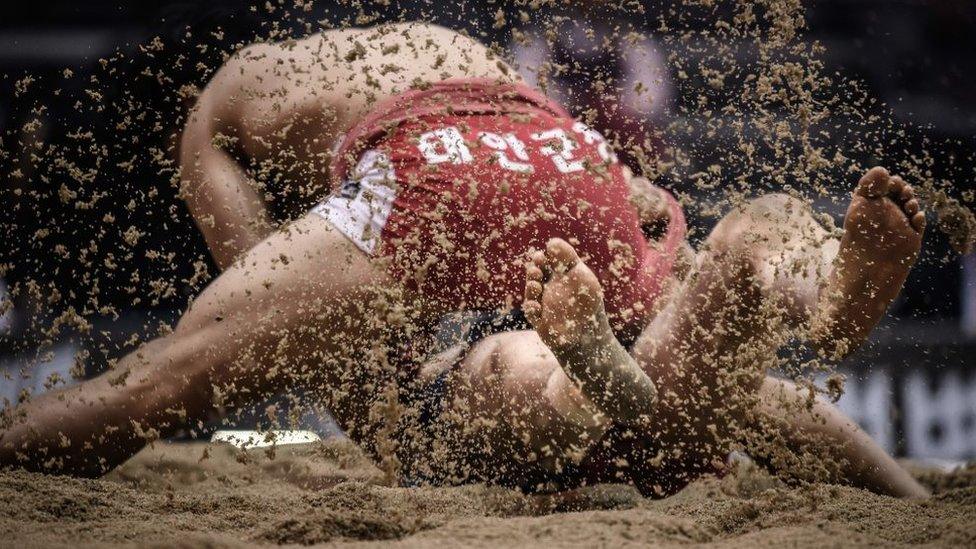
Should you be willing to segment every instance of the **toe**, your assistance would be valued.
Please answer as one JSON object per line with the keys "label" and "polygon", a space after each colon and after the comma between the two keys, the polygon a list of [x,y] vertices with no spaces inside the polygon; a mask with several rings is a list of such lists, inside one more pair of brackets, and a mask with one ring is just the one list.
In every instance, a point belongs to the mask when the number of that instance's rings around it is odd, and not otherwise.
{"label": "toe", "polygon": [[859,195],[866,198],[876,198],[884,196],[888,193],[889,186],[891,181],[888,171],[882,167],[874,167],[869,170],[860,180],[857,188],[855,192]]}
{"label": "toe", "polygon": [[891,176],[888,189],[888,196],[891,198],[896,199],[900,198],[903,192],[907,186],[907,184],[901,177],[897,176]]}
{"label": "toe", "polygon": [[912,186],[906,185],[903,189],[901,193],[899,198],[904,202],[915,198],[914,190]]}
{"label": "toe", "polygon": [[546,256],[549,262],[550,267],[564,272],[570,270],[579,262],[579,258],[576,252],[572,246],[564,240],[558,238],[554,238],[549,240],[546,247]]}
{"label": "toe", "polygon": [[541,269],[546,261],[546,257],[544,252],[539,250],[531,252],[529,258],[530,262]]}
{"label": "toe", "polygon": [[925,215],[923,211],[920,211],[911,216],[911,225],[916,231],[920,233],[924,232],[926,224],[926,220]]}
{"label": "toe", "polygon": [[543,292],[543,287],[541,283],[533,281],[526,282],[525,291],[525,301],[541,301],[542,296]]}
{"label": "toe", "polygon": [[543,273],[541,269],[532,262],[526,263],[526,277],[527,281],[533,281],[541,283],[544,279]]}
{"label": "toe", "polygon": [[900,190],[897,196],[900,201],[905,202],[914,198],[915,198],[914,189],[912,186],[906,183],[901,178],[895,177],[897,178],[893,178],[899,185]]}
{"label": "toe", "polygon": [[904,203],[903,207],[905,214],[910,218],[914,217],[920,210],[919,204],[917,200],[913,198]]}
{"label": "toe", "polygon": [[527,320],[534,326],[537,325],[541,317],[541,304],[537,301],[532,301],[528,300],[523,302],[522,311]]}
{"label": "toe", "polygon": [[[530,260],[529,264],[537,270],[539,274],[539,280],[543,281],[548,279],[550,273],[550,269],[548,265],[545,252],[541,251],[535,251],[530,256]],[[527,276],[528,274],[528,266],[527,268]]]}

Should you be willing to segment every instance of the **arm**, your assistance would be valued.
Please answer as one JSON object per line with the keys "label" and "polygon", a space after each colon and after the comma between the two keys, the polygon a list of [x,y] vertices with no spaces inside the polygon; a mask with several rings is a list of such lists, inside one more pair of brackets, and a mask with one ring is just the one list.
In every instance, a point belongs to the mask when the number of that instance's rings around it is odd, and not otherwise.
{"label": "arm", "polygon": [[273,226],[263,199],[243,169],[228,152],[214,144],[223,135],[234,135],[242,132],[240,117],[241,101],[234,101],[231,95],[233,89],[240,90],[240,83],[230,81],[239,77],[239,72],[230,67],[225,67],[202,95],[182,135],[180,157],[182,180],[182,194],[219,267],[224,270],[238,257],[258,243],[271,232]]}

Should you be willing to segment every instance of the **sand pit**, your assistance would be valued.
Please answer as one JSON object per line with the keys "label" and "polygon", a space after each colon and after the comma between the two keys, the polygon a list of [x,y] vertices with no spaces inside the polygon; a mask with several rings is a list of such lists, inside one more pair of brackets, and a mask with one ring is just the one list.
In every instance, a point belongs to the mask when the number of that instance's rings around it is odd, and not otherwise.
{"label": "sand pit", "polygon": [[263,449],[243,453],[230,447],[166,442],[146,450],[101,481],[13,472],[0,473],[0,545],[22,547],[63,545],[218,547],[384,543],[392,541],[404,546],[608,546],[631,545],[796,546],[805,547],[927,544],[937,546],[972,546],[976,541],[976,470],[973,466],[950,473],[920,470],[916,474],[937,493],[928,501],[898,500],[847,487],[824,485],[789,487],[747,466],[724,478],[703,478],[670,499],[647,500],[625,485],[596,486],[561,497],[527,496],[506,489],[478,486],[451,488],[391,488],[377,485],[382,475],[353,445],[339,440],[322,443],[279,448],[271,459]]}
{"label": "sand pit", "polygon": [[[99,58],[97,69],[10,78],[16,104],[0,150],[0,175],[10,178],[14,253],[0,257],[0,277],[11,275],[11,300],[0,299],[0,371],[12,389],[0,392],[0,463],[86,474],[112,469],[149,441],[158,441],[100,480],[0,469],[0,547],[133,546],[225,547],[350,545],[461,546],[976,546],[976,464],[950,472],[915,467],[915,476],[935,493],[930,499],[896,499],[829,483],[789,485],[745,462],[663,499],[648,499],[627,485],[599,485],[547,496],[482,485],[406,488],[390,482],[402,461],[456,461],[463,478],[534,477],[531,470],[589,463],[633,472],[649,494],[667,481],[643,471],[700,470],[734,446],[797,478],[837,478],[891,493],[924,492],[838,411],[814,400],[813,380],[823,376],[835,402],[844,388],[831,363],[860,344],[895,299],[921,249],[925,260],[956,261],[923,241],[924,207],[955,252],[971,251],[976,230],[968,160],[906,124],[930,124],[886,103],[918,93],[891,78],[917,79],[916,70],[880,64],[882,90],[847,73],[863,48],[887,52],[876,35],[924,36],[879,18],[847,39],[869,46],[845,49],[838,35],[810,36],[803,1],[679,2],[648,9],[641,2],[519,2],[489,10],[479,29],[418,23],[406,10],[394,18],[387,1],[330,14],[303,1],[262,3],[269,20],[249,23],[210,13],[182,22],[175,12],[151,38]],[[379,467],[346,439],[245,451],[226,445],[159,441],[282,393],[290,405],[328,408],[352,437],[381,458]],[[438,315],[520,305],[540,341],[471,325],[467,350],[435,354],[462,329]],[[884,386],[866,413],[910,417],[906,388]],[[894,428],[886,446],[908,455],[975,456],[947,445],[915,448]],[[522,264],[552,236],[574,244],[528,270]],[[944,341],[905,330],[895,336],[934,356]],[[627,204],[653,183],[673,190],[633,212]],[[441,421],[438,444],[403,444],[422,428]],[[941,295],[915,283],[896,306]],[[570,117],[533,91],[520,91],[520,80],[567,105]],[[970,412],[932,405],[943,416],[972,424]],[[58,385],[104,372],[79,391]],[[278,429],[285,414],[272,405],[263,414]],[[783,370],[800,389],[762,375]],[[923,422],[937,439],[950,421]],[[944,106],[956,128],[955,89]],[[853,220],[839,245],[839,215]],[[623,165],[647,182],[636,190]],[[47,373],[55,354],[64,367]],[[530,325],[500,321],[515,332]],[[896,369],[878,359],[882,375]]]}

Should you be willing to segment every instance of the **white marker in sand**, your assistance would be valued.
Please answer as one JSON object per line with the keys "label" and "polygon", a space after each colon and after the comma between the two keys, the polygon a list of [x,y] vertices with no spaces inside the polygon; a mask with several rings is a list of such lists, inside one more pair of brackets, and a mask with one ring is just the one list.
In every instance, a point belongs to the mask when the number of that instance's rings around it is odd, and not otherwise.
{"label": "white marker in sand", "polygon": [[316,442],[321,440],[317,434],[311,431],[303,430],[272,430],[263,432],[251,430],[218,430],[212,435],[211,442],[216,443],[228,443],[245,450],[255,448],[267,447],[273,445],[278,446]]}

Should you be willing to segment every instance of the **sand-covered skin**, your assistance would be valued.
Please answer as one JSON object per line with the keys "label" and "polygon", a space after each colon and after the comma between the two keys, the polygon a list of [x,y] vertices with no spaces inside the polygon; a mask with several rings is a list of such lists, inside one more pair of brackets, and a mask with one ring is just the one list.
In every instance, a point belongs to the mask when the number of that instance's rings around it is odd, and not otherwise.
{"label": "sand-covered skin", "polygon": [[498,546],[638,545],[789,546],[802,547],[927,544],[939,546],[972,546],[976,541],[976,478],[973,467],[947,474],[921,469],[917,474],[937,492],[930,501],[899,500],[852,488],[820,484],[790,488],[746,466],[722,479],[704,478],[674,496],[661,500],[644,499],[628,486],[598,486],[563,497],[529,496],[497,487],[471,486],[456,488],[393,488],[377,485],[382,476],[351,443],[337,442],[279,448],[272,460],[263,449],[244,454],[227,446],[212,446],[202,461],[206,444],[163,443],[143,452],[103,480],[86,480],[7,471],[0,475],[0,546],[39,547],[60,544],[221,547],[287,544],[308,545],[395,541],[403,546]]}
{"label": "sand-covered skin", "polygon": [[[358,364],[339,352],[315,360],[313,368],[294,367],[289,339],[307,327],[302,322],[261,365],[259,379],[283,379],[338,415],[364,394],[377,402],[364,423],[382,422],[374,449],[383,460],[383,472],[349,442],[241,453],[228,447],[158,442],[100,481],[0,471],[0,546],[97,545],[223,546],[399,543],[411,546],[503,545],[588,546],[709,544],[737,546],[976,545],[976,468],[949,474],[920,470],[917,475],[937,492],[929,501],[897,500],[851,488],[817,484],[789,488],[764,473],[743,469],[723,479],[702,478],[672,498],[648,501],[628,486],[602,486],[558,496],[526,496],[511,490],[479,486],[424,488],[389,487],[397,465],[390,434],[402,413],[393,393],[351,378],[324,384],[318,376],[322,364]],[[959,193],[954,180],[933,180],[925,163],[938,157],[938,143],[908,159],[889,158],[889,135],[905,136],[902,128],[870,108],[873,97],[825,67],[823,46],[800,38],[807,25],[802,1],[790,0],[733,3],[717,12],[712,1],[688,0],[661,14],[657,25],[675,90],[685,98],[673,107],[672,120],[643,131],[663,144],[663,151],[607,132],[617,149],[630,151],[637,174],[681,184],[678,194],[690,217],[713,220],[762,192],[785,190],[803,200],[833,196],[845,202],[850,180],[868,162],[881,157],[918,186],[956,250],[968,249],[976,232],[971,196]],[[83,271],[68,293],[49,276],[15,282],[9,294],[21,301],[34,334],[15,347],[36,355],[38,364],[69,327],[89,340],[96,320],[119,313],[113,303],[103,303],[101,288],[124,287],[125,307],[191,297],[215,275],[206,258],[148,238],[154,225],[188,225],[184,210],[160,207],[159,191],[192,199],[177,143],[195,97],[224,60],[195,64],[193,78],[164,85],[176,67],[140,72],[172,108],[144,104],[114,71],[145,55],[162,55],[181,44],[156,37],[133,54],[117,52],[85,86],[74,109],[92,114],[91,128],[71,129],[63,143],[44,144],[41,115],[27,117],[17,137],[6,137],[30,161],[3,168],[13,182],[11,208],[21,217],[46,219],[30,237],[13,245],[21,268],[53,250],[64,272]],[[270,201],[296,202],[295,208],[281,207],[279,222],[286,223],[322,199],[326,185],[310,185],[305,173],[326,174],[326,166],[293,159],[328,159],[329,138],[310,148],[301,131],[286,131],[298,117],[281,120],[281,140],[269,148],[261,131],[245,127],[237,137],[218,133],[203,140],[206,149],[230,150],[243,136],[268,149],[264,158],[241,153],[241,166]],[[395,77],[411,67],[391,64],[398,52],[417,46],[416,40],[386,44],[380,32],[364,40],[321,71],[331,78],[341,64],[364,78],[362,93],[372,102],[379,76]],[[725,416],[738,447],[773,456],[796,477],[808,478],[835,465],[823,461],[823,444],[813,439],[801,449],[767,448],[770,435]],[[331,27],[299,19],[305,29],[295,35],[272,25],[253,38],[281,42],[290,62],[272,63],[266,76],[274,91],[250,82],[243,95],[280,108],[280,85],[309,70],[295,60],[295,40]],[[107,215],[70,223],[75,213],[92,210],[106,188],[137,189]],[[236,376],[211,380],[212,402],[222,407],[228,396],[260,394]],[[254,363],[260,328],[229,344],[241,347],[233,368]],[[756,358],[746,353],[731,368],[730,378],[757,365],[782,366],[771,352]],[[332,323],[318,335],[338,338],[340,348],[383,357],[378,368],[387,368],[384,349],[360,349],[359,340],[331,335]],[[380,303],[373,314],[391,327],[403,321],[398,302]],[[376,2],[356,18],[336,22],[336,30],[371,23],[370,12],[386,10],[390,2]],[[452,54],[468,55],[470,50],[431,43],[437,68]],[[753,404],[753,393],[732,387],[728,406],[734,410]],[[59,448],[81,448],[100,437],[58,435]],[[289,246],[269,262],[275,270],[301,256],[301,248]],[[548,62],[533,68],[541,85],[565,68]],[[122,350],[92,345],[110,367],[114,369]],[[380,53],[373,75],[360,65],[367,46]],[[607,12],[629,22],[633,4],[621,1]],[[154,427],[131,421],[139,437],[152,441],[160,434]],[[525,12],[523,24],[542,28],[555,19]],[[27,74],[16,85],[19,95],[43,84]],[[270,231],[273,225],[257,215],[239,226]],[[78,250],[62,244],[68,230],[85,235]],[[228,38],[216,47],[229,55],[247,42]],[[179,38],[195,49],[205,31],[195,29]],[[791,365],[799,377],[820,371],[815,363]],[[147,321],[145,332],[168,334],[172,327]],[[834,128],[837,116],[871,122]],[[329,89],[322,81],[295,87],[297,92]],[[757,51],[744,62],[735,48],[745,44]],[[189,402],[177,402],[166,411],[182,417]],[[115,429],[129,425],[129,418],[98,423]],[[518,2],[534,14],[547,1]],[[604,15],[580,11],[571,18],[600,20]],[[636,30],[627,24],[614,33],[625,40]],[[76,356],[78,378],[88,357],[86,351]],[[143,181],[137,168],[156,175],[150,186]],[[110,124],[94,113],[119,111]],[[114,177],[98,171],[101,165],[117,166]],[[260,61],[253,53],[241,56],[249,67]],[[60,184],[35,189],[46,177]],[[511,37],[518,44],[524,31],[512,28]],[[404,86],[428,85],[403,76]],[[136,335],[126,345],[133,348],[144,339]],[[214,322],[225,322],[223,311],[213,314]],[[41,99],[27,105],[42,113]],[[0,437],[9,425],[0,416]],[[0,314],[14,303],[0,301]],[[94,132],[102,124],[115,132]],[[269,2],[261,10],[280,9]],[[452,456],[466,466],[466,456]]]}

